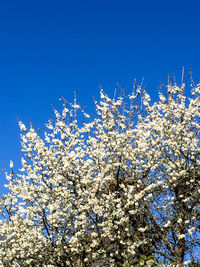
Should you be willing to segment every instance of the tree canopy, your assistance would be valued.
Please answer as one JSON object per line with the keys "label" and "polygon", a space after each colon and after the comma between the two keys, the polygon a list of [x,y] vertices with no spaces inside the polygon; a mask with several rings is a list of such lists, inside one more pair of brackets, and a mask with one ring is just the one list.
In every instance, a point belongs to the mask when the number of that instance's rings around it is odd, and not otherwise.
{"label": "tree canopy", "polygon": [[22,168],[16,171],[11,161],[11,171],[6,173],[8,193],[2,195],[0,202],[0,259],[3,266],[100,266],[183,266],[189,263],[188,259],[198,260],[200,245],[199,233],[200,229],[200,148],[199,144],[200,130],[200,84],[192,86],[190,98],[185,95],[185,84],[180,85],[168,83],[166,93],[159,93],[159,100],[152,103],[148,94],[139,85],[130,95],[111,98],[101,89],[100,94],[100,101],[95,101],[96,115],[90,117],[75,100],[72,105],[63,100],[62,112],[55,110],[55,119],[49,119],[44,133],[37,132],[32,125],[28,128],[20,120],[22,155]]}

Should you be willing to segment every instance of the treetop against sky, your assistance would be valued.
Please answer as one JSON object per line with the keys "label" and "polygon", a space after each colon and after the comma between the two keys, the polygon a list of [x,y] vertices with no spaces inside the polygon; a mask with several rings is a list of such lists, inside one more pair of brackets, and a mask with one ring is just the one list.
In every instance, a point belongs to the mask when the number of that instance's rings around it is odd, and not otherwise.
{"label": "treetop against sky", "polygon": [[[63,266],[74,264],[85,264],[85,266],[112,264],[138,264],[143,261],[156,265],[174,263],[181,264],[192,258],[197,259],[199,252],[199,89],[198,81],[199,75],[200,20],[199,16],[200,2],[196,0],[142,1],[96,1],[86,0],[62,1],[46,0],[38,1],[12,0],[2,2],[0,8],[0,86],[1,90],[0,105],[0,168],[6,167],[7,175],[1,174],[1,192],[6,195],[1,200],[2,218],[0,230],[1,239],[0,256],[6,266],[38,264],[51,264]],[[73,103],[75,90],[78,100],[70,106],[63,100],[65,105],[62,110],[58,100],[61,98]],[[135,77],[137,79],[136,90],[132,95]],[[173,83],[168,83],[168,73],[172,77]],[[185,69],[183,80],[181,73],[183,65]],[[194,95],[190,94],[190,82]],[[52,116],[52,105],[56,116]],[[53,117],[46,126],[49,116]],[[192,70],[194,82],[190,79]],[[117,95],[113,97],[117,86]],[[168,89],[162,85],[167,83]],[[177,82],[173,80],[176,75]]]}
{"label": "treetop against sky", "polygon": [[58,99],[63,97],[69,101],[73,101],[74,90],[76,90],[79,103],[92,111],[94,107],[91,96],[98,97],[100,83],[108,94],[112,95],[117,83],[131,92],[134,78],[140,83],[144,77],[144,86],[153,99],[160,82],[167,83],[167,75],[175,72],[177,80],[184,65],[187,74],[192,68],[194,78],[199,80],[199,63],[200,59],[199,52],[200,38],[199,1],[169,1],[165,2],[156,0],[133,1],[129,0],[121,1],[95,1],[87,0],[61,1],[48,0],[37,1],[13,0],[2,2],[0,9],[0,87],[1,91],[0,104],[0,124],[1,128],[0,143],[0,167],[8,166],[11,158],[20,164],[19,157],[20,153],[18,119],[27,123],[31,120],[36,128],[42,128],[52,111],[51,105],[58,107]]}

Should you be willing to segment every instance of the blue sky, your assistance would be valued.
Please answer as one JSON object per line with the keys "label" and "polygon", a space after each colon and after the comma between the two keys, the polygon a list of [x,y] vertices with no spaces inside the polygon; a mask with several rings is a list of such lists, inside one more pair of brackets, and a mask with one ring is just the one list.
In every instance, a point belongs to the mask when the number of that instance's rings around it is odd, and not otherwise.
{"label": "blue sky", "polygon": [[18,123],[18,117],[27,124],[31,120],[36,128],[44,129],[44,124],[53,113],[52,106],[59,107],[59,98],[63,96],[66,100],[73,101],[74,90],[76,90],[78,102],[92,111],[93,103],[92,96],[99,97],[99,83],[112,96],[117,83],[130,90],[136,77],[139,83],[144,76],[145,86],[150,95],[154,97],[157,93],[159,82],[167,83],[167,76],[174,72],[180,81],[182,68],[184,65],[187,74],[191,68],[196,82],[200,81],[200,17],[199,13],[200,7],[200,1],[156,1],[142,0],[138,1],[130,0],[100,0],[83,1],[71,0],[39,0],[11,0],[9,1],[1,1],[0,6],[0,127],[0,168],[8,165],[11,158],[18,167],[20,160],[20,139]]}

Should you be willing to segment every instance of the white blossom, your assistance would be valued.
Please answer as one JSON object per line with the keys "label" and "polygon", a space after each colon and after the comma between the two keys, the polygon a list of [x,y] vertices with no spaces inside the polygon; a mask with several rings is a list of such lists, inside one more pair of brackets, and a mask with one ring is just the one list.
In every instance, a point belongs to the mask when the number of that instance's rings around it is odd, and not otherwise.
{"label": "white blossom", "polygon": [[10,168],[13,168],[14,166],[13,161],[10,161]]}

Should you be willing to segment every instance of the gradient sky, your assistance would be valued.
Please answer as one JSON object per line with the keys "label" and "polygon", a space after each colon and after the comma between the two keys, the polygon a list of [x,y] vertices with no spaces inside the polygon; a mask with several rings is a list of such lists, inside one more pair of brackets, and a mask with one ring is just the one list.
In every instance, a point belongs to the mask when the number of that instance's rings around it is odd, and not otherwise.
{"label": "gradient sky", "polygon": [[[17,118],[28,124],[30,120],[36,128],[43,128],[49,117],[53,115],[52,105],[59,108],[59,98],[63,96],[66,100],[73,101],[74,90],[76,90],[78,102],[83,106],[87,106],[89,110],[93,110],[93,101],[92,96],[99,97],[99,83],[112,96],[117,83],[128,90],[132,88],[134,77],[140,82],[144,76],[145,86],[150,95],[154,97],[157,93],[159,82],[167,83],[167,75],[175,72],[177,79],[181,78],[182,67],[185,66],[186,74],[192,69],[194,79],[197,83],[200,79],[200,1],[173,1],[125,0],[121,1],[115,0],[81,0],[53,0],[9,0],[0,2],[0,88],[1,92],[0,101],[0,168],[8,166],[11,158],[18,167],[20,160],[20,135]],[[2,185],[4,182],[4,175],[1,175]]]}

